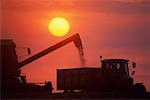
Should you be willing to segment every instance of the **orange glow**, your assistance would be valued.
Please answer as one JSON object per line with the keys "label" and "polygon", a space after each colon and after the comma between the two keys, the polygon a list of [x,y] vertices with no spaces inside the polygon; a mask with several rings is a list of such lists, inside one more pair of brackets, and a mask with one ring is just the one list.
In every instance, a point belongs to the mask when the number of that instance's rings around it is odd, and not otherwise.
{"label": "orange glow", "polygon": [[[150,59],[150,53],[149,24],[150,21],[148,16],[149,12],[148,5],[150,0],[2,0],[1,4],[3,5],[1,8],[2,11],[1,30],[0,38],[7,39],[13,39],[17,47],[27,47],[31,49],[31,55],[20,58],[23,60],[55,44],[59,41],[63,40],[73,33],[79,33],[82,41],[85,54],[86,64],[87,67],[100,67],[100,62],[98,57],[103,56],[104,59],[115,58],[125,58],[137,63],[137,66],[135,76],[135,82],[143,82],[147,87],[150,92],[150,79],[149,81],[150,73],[149,75],[150,69],[149,65]],[[57,69],[63,69],[80,67],[80,61],[78,53],[73,43],[67,45],[27,65],[21,69],[21,72],[27,76],[27,82],[35,82],[52,81],[54,87],[54,91],[58,91],[56,89],[57,84],[56,73]],[[68,21],[68,32],[63,37],[58,35],[53,36],[50,30],[51,25],[50,24],[53,18],[60,17],[60,16],[66,18]],[[26,49],[17,49],[22,55],[27,54]],[[60,31],[62,29],[56,29]]]}
{"label": "orange glow", "polygon": [[48,26],[48,29],[51,34],[55,36],[60,37],[64,36],[69,32],[70,28],[69,22],[65,19],[61,17],[57,17],[53,18],[50,22]]}

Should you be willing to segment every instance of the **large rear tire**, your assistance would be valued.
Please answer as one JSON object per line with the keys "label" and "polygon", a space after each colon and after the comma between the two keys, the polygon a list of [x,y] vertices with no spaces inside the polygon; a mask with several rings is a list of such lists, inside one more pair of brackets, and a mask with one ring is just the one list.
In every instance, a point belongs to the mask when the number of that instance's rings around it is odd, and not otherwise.
{"label": "large rear tire", "polygon": [[145,93],[146,91],[146,87],[141,83],[136,83],[134,86],[134,91],[140,93]]}

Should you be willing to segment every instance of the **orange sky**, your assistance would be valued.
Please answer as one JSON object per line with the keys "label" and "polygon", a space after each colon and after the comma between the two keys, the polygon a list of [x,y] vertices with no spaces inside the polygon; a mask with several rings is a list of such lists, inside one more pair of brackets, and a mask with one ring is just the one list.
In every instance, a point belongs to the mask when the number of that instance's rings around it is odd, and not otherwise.
{"label": "orange sky", "polygon": [[[46,48],[76,33],[80,33],[84,48],[86,61],[86,66],[91,67],[100,67],[99,58],[101,54],[104,58],[126,58],[137,63],[136,73],[134,77],[136,82],[143,82],[150,91],[150,85],[147,83],[150,83],[149,76],[150,66],[149,61],[150,63],[150,27],[149,29],[150,20],[147,19],[150,17],[150,4],[149,0],[1,0],[2,9],[1,32],[1,38],[12,38],[16,44],[20,53],[19,47],[27,47],[31,48],[32,55],[37,53]],[[73,43],[71,43],[27,65],[22,69],[22,73],[26,74],[28,82],[42,82],[46,80],[51,80],[56,90],[56,69],[61,68],[66,68],[81,67],[78,52]],[[48,33],[48,23],[51,18],[57,16],[65,17],[70,22],[71,28],[70,33],[66,37],[60,38],[54,37]]]}

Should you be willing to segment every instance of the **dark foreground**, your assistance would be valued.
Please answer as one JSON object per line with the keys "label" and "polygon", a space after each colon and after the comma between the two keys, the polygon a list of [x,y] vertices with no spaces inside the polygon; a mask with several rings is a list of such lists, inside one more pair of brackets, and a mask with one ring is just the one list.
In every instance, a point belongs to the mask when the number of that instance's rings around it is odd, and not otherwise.
{"label": "dark foreground", "polygon": [[57,100],[56,99],[60,100],[71,99],[76,100],[83,99],[81,100],[87,99],[85,100],[90,99],[90,100],[93,99],[95,100],[96,99],[102,100],[105,99],[109,99],[113,100],[117,99],[124,100],[128,99],[133,100],[137,99],[140,100],[150,100],[150,93],[143,93],[145,94],[139,93],[121,93],[117,92],[113,93],[108,93],[109,92],[105,93],[54,93],[50,94],[46,93],[10,93],[6,95],[3,98],[2,96],[2,100],[8,100],[10,99],[17,100],[15,99],[20,100],[20,99],[23,100],[36,99],[34,100],[40,99],[53,100],[53,99]]}

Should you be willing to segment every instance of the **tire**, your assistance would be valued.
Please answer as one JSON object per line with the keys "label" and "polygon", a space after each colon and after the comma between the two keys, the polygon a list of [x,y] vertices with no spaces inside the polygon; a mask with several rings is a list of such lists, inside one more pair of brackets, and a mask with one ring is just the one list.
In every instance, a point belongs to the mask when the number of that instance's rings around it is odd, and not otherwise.
{"label": "tire", "polygon": [[134,91],[140,93],[145,93],[146,91],[146,90],[145,86],[141,83],[136,83],[134,86]]}

